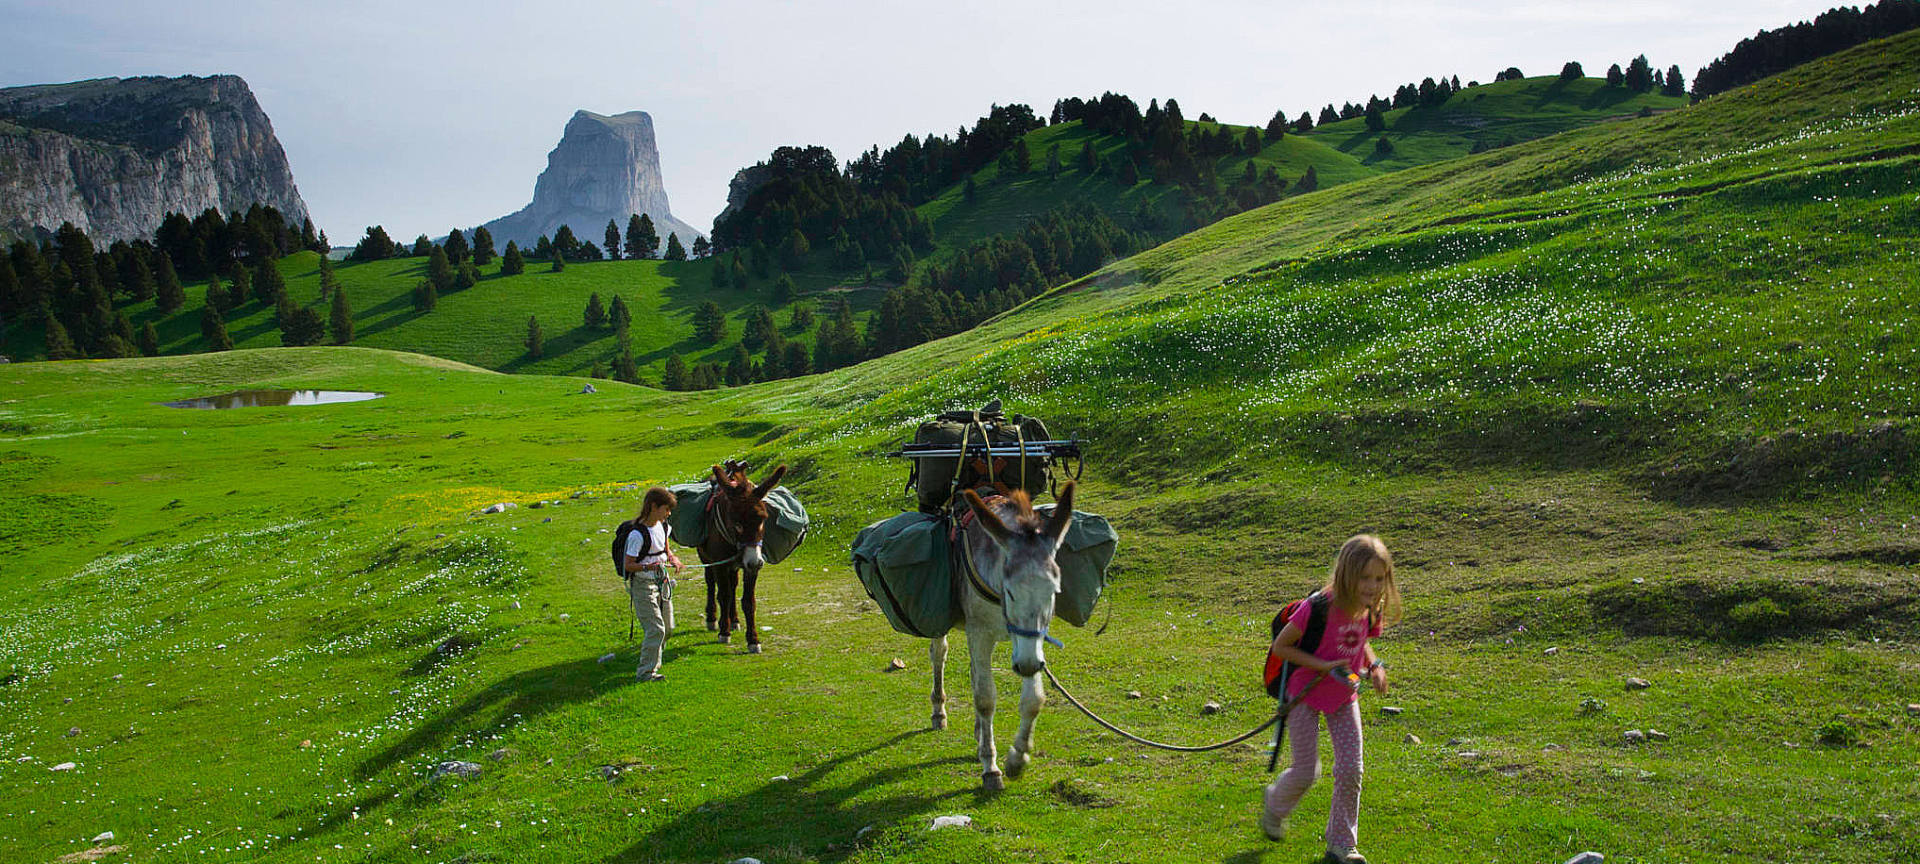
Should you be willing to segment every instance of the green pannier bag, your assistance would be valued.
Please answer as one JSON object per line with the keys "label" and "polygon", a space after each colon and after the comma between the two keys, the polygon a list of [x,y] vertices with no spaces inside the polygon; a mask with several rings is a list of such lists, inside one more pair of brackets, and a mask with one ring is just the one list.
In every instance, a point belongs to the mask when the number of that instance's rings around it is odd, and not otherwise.
{"label": "green pannier bag", "polygon": [[852,564],[864,588],[898,633],[924,638],[934,638],[946,633],[961,620],[960,606],[951,567],[948,527],[941,517],[918,512],[903,512],[893,517],[873,523],[860,530],[852,546]]}
{"label": "green pannier bag", "polygon": [[[770,514],[763,530],[762,556],[768,564],[778,564],[801,546],[810,525],[810,519],[804,507],[791,490],[781,485],[764,497]],[[669,518],[673,540],[690,547],[697,547],[706,541],[711,525],[706,512],[710,496],[716,493],[712,481],[699,481],[668,487],[678,501]]]}
{"label": "green pannier bag", "polygon": [[[1065,537],[1054,558],[1061,572],[1061,593],[1056,597],[1054,610],[1056,616],[1076,626],[1086,626],[1107,582],[1107,570],[1117,551],[1117,534],[1105,518],[1098,515],[1075,510]],[[1056,505],[1048,504],[1034,508],[1043,518],[1049,518]]]}

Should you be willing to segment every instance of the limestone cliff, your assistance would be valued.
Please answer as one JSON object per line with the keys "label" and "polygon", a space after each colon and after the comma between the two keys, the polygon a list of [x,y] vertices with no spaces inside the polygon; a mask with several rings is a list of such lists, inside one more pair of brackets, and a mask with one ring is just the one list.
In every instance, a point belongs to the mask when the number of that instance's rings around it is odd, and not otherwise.
{"label": "limestone cliff", "polygon": [[69,83],[0,89],[0,234],[24,235],[72,221],[99,242],[150,236],[168,211],[197,214],[210,207],[241,211],[256,203],[273,206],[295,222],[309,215],[270,122],[244,81],[236,76],[100,79]]}
{"label": "limestone cliff", "polygon": [[581,110],[569,122],[558,145],[549,154],[547,168],[538,176],[532,202],[521,210],[485,224],[499,246],[511,239],[528,248],[542,235],[551,236],[560,225],[567,224],[579,239],[601,244],[607,222],[612,219],[624,235],[631,214],[647,214],[652,220],[663,246],[668,233],[677,233],[683,244],[690,245],[693,237],[705,234],[672,216],[662,179],[652,120],[646,112],[632,111],[609,117]]}

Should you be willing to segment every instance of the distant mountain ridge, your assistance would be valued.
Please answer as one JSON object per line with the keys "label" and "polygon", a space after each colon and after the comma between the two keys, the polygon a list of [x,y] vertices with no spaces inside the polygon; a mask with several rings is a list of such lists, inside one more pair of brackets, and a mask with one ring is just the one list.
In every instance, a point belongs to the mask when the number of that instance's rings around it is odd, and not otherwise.
{"label": "distant mountain ridge", "polygon": [[309,215],[268,117],[244,80],[236,75],[112,78],[0,89],[0,235],[28,236],[70,222],[100,242],[149,237],[167,212],[197,214],[207,209],[243,210],[256,203],[273,206],[296,222]]}
{"label": "distant mountain ridge", "polygon": [[560,141],[549,154],[548,166],[537,178],[533,200],[519,211],[484,224],[499,244],[511,240],[530,248],[539,236],[550,236],[564,223],[582,240],[598,243],[609,219],[624,233],[630,216],[643,213],[651,218],[663,245],[669,233],[678,234],[684,244],[705,233],[672,216],[662,178],[652,118],[641,110],[608,116],[579,109],[569,121]]}

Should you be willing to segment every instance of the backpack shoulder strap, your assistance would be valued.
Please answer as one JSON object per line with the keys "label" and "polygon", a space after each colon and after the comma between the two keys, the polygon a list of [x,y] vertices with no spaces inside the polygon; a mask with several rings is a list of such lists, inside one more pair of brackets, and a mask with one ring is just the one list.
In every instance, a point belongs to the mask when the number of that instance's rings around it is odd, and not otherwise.
{"label": "backpack shoulder strap", "polygon": [[1309,622],[1299,644],[1300,649],[1312,654],[1319,646],[1324,634],[1332,597],[1324,592],[1316,591],[1307,600],[1309,607]]}

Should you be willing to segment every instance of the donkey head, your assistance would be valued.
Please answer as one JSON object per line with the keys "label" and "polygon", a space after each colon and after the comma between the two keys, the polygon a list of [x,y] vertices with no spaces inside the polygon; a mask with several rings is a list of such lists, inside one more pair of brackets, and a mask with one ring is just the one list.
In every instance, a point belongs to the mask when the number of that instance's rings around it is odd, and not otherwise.
{"label": "donkey head", "polygon": [[1025,492],[1016,492],[999,508],[991,507],[970,489],[961,493],[998,554],[977,563],[991,582],[990,568],[996,571],[1003,598],[1003,609],[1011,638],[1013,668],[1021,677],[1037,674],[1045,664],[1044,642],[1060,586],[1060,572],[1054,556],[1071,522],[1075,483],[1069,482],[1061,490],[1051,518],[1044,518],[1033,509]]}
{"label": "donkey head", "polygon": [[766,495],[777,487],[788,467],[784,465],[779,466],[757,484],[750,481],[746,473],[747,464],[729,460],[724,470],[719,464],[711,467],[717,491],[724,497],[715,504],[723,510],[721,515],[733,528],[740,547],[741,565],[747,570],[756,571],[763,565],[761,545],[769,512],[764,500]]}

